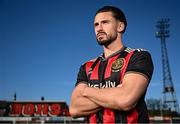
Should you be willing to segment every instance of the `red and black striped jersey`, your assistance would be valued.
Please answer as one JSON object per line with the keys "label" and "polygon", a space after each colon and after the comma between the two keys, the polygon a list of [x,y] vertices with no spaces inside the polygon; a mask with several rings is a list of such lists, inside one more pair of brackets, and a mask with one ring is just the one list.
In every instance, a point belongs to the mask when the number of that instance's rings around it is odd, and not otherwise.
{"label": "red and black striped jersey", "polygon": [[[113,54],[107,58],[106,57],[105,59],[103,54],[93,60],[91,60],[83,64],[80,68],[77,79],[76,86],[80,83],[84,83],[86,82],[89,87],[100,88],[108,88],[115,87],[122,83],[123,76],[127,73],[138,73],[144,75],[150,81],[152,76],[153,70],[153,65],[150,53],[145,50],[141,49],[132,49],[127,47],[123,47],[122,49]],[[105,108],[102,109],[96,113],[89,116],[87,120],[91,123],[141,123],[141,122],[145,123],[149,122],[149,119],[146,105],[144,100],[145,94],[144,92],[144,94],[139,100],[135,108],[129,111],[122,111]],[[134,82],[135,86],[136,82]]]}

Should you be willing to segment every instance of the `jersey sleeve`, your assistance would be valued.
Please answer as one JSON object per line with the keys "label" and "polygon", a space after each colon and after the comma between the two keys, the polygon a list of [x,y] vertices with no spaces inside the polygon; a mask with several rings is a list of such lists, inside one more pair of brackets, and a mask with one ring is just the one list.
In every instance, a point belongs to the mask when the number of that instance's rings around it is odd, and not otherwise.
{"label": "jersey sleeve", "polygon": [[80,68],[77,76],[77,80],[75,86],[76,86],[81,83],[85,83],[88,84],[85,82],[88,82],[88,80],[85,69],[85,64],[83,64]]}
{"label": "jersey sleeve", "polygon": [[153,68],[154,70],[152,59],[150,53],[146,51],[141,51],[135,50],[134,53],[131,58],[129,62],[128,66],[126,70],[126,73],[133,72],[135,72],[140,73],[144,75],[150,80],[151,80],[153,72]]}

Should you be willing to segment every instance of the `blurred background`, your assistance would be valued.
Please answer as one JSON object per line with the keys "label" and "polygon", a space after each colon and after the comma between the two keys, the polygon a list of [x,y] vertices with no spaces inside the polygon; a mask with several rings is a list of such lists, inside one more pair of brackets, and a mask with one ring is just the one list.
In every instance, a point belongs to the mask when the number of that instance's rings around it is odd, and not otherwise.
{"label": "blurred background", "polygon": [[[100,0],[75,0],[77,1],[69,0],[0,0],[0,101],[6,101],[8,105],[13,103],[13,101],[22,101],[25,105],[27,101],[31,101],[32,103],[42,101],[54,102],[63,101],[67,106],[69,105],[71,93],[76,81],[77,74],[81,65],[88,60],[92,59],[99,55],[103,52],[102,48],[96,42],[93,26],[94,16],[97,9],[106,5],[112,5],[118,7],[123,10],[126,16],[128,24],[126,32],[123,37],[123,41],[126,46],[133,48],[143,48],[147,50],[151,53],[154,64],[154,73],[146,94],[146,100],[150,114],[156,120],[163,120],[163,117],[179,116],[179,107],[178,102],[180,102],[180,80],[179,71],[180,56],[177,54],[180,53],[179,46],[180,18],[178,13],[180,10],[180,0]],[[4,102],[0,105],[3,106]]]}

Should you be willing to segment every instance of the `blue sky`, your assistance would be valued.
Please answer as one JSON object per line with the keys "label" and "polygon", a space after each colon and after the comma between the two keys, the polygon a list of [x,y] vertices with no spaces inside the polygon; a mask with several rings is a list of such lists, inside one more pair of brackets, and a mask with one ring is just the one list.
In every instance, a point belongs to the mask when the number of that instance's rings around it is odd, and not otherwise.
{"label": "blue sky", "polygon": [[97,56],[102,53],[102,49],[96,42],[93,26],[93,21],[96,10],[105,5],[113,5],[122,9],[126,15],[128,22],[127,30],[123,37],[124,45],[134,48],[146,48],[152,55],[155,68],[153,76],[147,92],[146,98],[162,98],[162,69],[161,60],[160,39],[155,38],[155,33],[157,30],[155,26],[158,18],[170,18],[170,37],[166,39],[173,82],[178,100],[180,103],[180,75],[180,65],[179,67],[180,59],[178,53],[180,53],[179,46],[180,18],[178,13],[180,12],[180,0],[106,0],[41,0],[0,0],[0,100],[12,100],[15,91],[17,95],[17,100],[29,100],[36,101],[40,100],[41,96],[44,96],[46,101],[66,101],[69,105],[72,90],[76,81],[76,77],[81,64]]}

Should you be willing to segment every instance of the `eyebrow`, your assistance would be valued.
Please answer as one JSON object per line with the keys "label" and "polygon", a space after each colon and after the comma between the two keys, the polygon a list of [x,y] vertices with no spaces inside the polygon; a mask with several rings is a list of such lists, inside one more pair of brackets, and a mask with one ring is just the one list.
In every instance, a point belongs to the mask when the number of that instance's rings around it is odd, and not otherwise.
{"label": "eyebrow", "polygon": [[[100,22],[101,23],[110,22],[110,20],[109,19],[105,19]],[[94,26],[96,26],[100,23],[98,22],[96,22],[95,21]]]}

